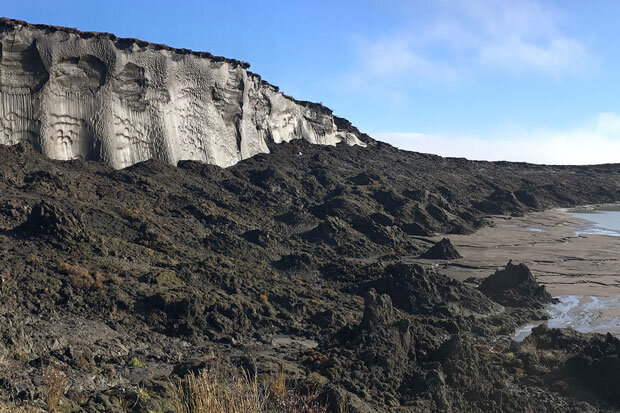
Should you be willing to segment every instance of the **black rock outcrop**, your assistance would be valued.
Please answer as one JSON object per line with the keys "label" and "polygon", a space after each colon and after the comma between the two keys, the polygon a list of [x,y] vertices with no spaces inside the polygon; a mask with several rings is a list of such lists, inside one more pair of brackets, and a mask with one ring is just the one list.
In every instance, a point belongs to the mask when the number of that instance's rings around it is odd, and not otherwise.
{"label": "black rock outcrop", "polygon": [[387,266],[382,276],[371,285],[379,292],[389,295],[394,305],[407,313],[443,317],[450,317],[476,315],[486,315],[497,313],[499,306],[478,291],[460,282],[442,275],[429,272],[419,265],[411,265],[400,263]]}
{"label": "black rock outcrop", "polygon": [[[177,168],[150,160],[117,172],[101,163],[79,161],[59,162],[47,159],[25,144],[0,147],[0,338],[0,359],[7,362],[0,370],[0,402],[20,396],[28,403],[39,397],[40,363],[51,361],[76,383],[89,383],[87,387],[71,386],[76,411],[120,412],[119,403],[135,405],[135,391],[118,390],[147,385],[150,398],[143,408],[158,411],[167,384],[188,371],[178,365],[207,358],[215,352],[239,362],[239,357],[255,358],[258,373],[277,370],[277,364],[287,365],[296,380],[320,376],[327,392],[365,412],[414,411],[583,411],[583,396],[553,392],[555,377],[543,375],[582,350],[587,339],[553,350],[555,358],[530,357],[527,349],[512,348],[507,336],[531,318],[531,307],[500,313],[488,297],[456,281],[413,265],[393,263],[403,256],[419,254],[428,245],[413,233],[471,232],[485,224],[486,212],[473,207],[475,201],[488,198],[498,187],[534,194],[538,207],[566,206],[569,198],[581,203],[620,201],[620,168],[616,165],[577,167],[540,167],[450,159],[404,151],[376,142],[374,147],[322,146],[295,141],[225,169],[194,162],[181,162]],[[525,289],[514,286],[515,301],[524,305],[546,299],[527,276]],[[517,212],[528,206],[507,196],[505,207]],[[282,337],[293,345],[272,345],[274,337]],[[580,373],[573,368],[566,373],[576,380]],[[586,403],[596,405],[604,396],[597,396]],[[315,347],[300,351],[299,342]]]}
{"label": "black rock outcrop", "polygon": [[569,377],[573,377],[581,385],[589,389],[604,399],[616,405],[620,404],[620,371],[620,340],[609,333],[603,338],[599,336],[595,339],[590,341],[585,348],[566,362],[566,368]]}
{"label": "black rock outcrop", "polygon": [[540,365],[536,366],[533,362],[537,358],[544,358],[543,354],[560,355],[559,359],[555,363],[555,369],[550,376],[554,377],[560,384],[559,388],[568,393],[590,394],[605,401],[610,404],[599,410],[590,411],[618,411],[617,407],[620,403],[620,347],[620,340],[609,333],[605,334],[583,334],[571,329],[551,329],[543,324],[533,329],[532,334],[524,342],[524,346],[533,352],[525,364],[526,370],[530,368],[537,370],[540,374]]}
{"label": "black rock outcrop", "polygon": [[453,260],[458,259],[462,257],[457,251],[448,238],[444,238],[438,242],[421,255],[421,258],[430,259],[438,259]]}
{"label": "black rock outcrop", "polygon": [[48,202],[42,201],[33,207],[31,212],[21,229],[26,234],[33,236],[38,236],[47,235],[62,238],[74,237],[83,235],[83,226],[79,219],[70,211],[64,210],[58,206]]}
{"label": "black rock outcrop", "polygon": [[483,280],[479,287],[481,292],[500,304],[510,307],[522,307],[541,308],[553,301],[552,296],[548,293],[543,285],[538,284],[528,267],[523,263],[516,265],[509,261],[505,268],[497,271],[492,275]]}

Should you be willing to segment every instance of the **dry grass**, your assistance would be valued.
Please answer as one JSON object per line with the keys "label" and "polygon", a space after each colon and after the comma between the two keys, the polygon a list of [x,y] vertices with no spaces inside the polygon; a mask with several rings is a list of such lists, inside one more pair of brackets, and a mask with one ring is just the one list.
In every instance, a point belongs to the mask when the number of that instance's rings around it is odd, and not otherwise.
{"label": "dry grass", "polygon": [[285,377],[282,373],[267,377],[261,380],[245,371],[232,368],[217,367],[212,369],[204,370],[197,375],[190,375],[183,381],[176,384],[174,390],[174,413],[326,413],[326,407],[318,401],[319,392],[299,392],[294,389],[287,388]]}
{"label": "dry grass", "polygon": [[98,270],[93,274],[86,268],[81,266],[78,264],[70,264],[60,261],[57,264],[60,271],[68,276],[69,282],[74,288],[91,288],[104,289],[106,288],[105,283],[111,282],[112,283],[118,285],[122,284],[123,280],[115,274],[108,276],[106,276]]}
{"label": "dry grass", "polygon": [[523,352],[533,354],[540,358],[542,360],[554,363],[564,362],[570,357],[569,353],[565,350],[557,349],[548,349],[540,348],[538,344],[533,336],[528,336],[521,342],[520,347],[520,351]]}
{"label": "dry grass", "polygon": [[257,413],[265,411],[266,403],[266,398],[255,377],[251,377],[246,373],[238,374],[220,369],[204,370],[197,376],[189,375],[184,382],[179,382],[175,388],[174,409],[176,413],[232,413],[236,412]]}
{"label": "dry grass", "polygon": [[40,257],[33,253],[32,253],[27,256],[26,261],[31,265],[38,265],[42,264],[42,261]]}
{"label": "dry grass", "polygon": [[67,376],[58,368],[52,365],[49,365],[43,368],[44,394],[47,405],[48,411],[52,413],[57,412],[64,395],[68,381]]}
{"label": "dry grass", "polygon": [[74,265],[63,262],[58,262],[58,266],[61,271],[67,275],[72,286],[76,288],[87,288],[92,287],[95,283],[95,279],[90,275],[89,270],[77,264]]}
{"label": "dry grass", "polygon": [[115,285],[122,285],[123,283],[123,279],[119,276],[116,274],[112,274],[107,277],[108,282],[109,281]]}
{"label": "dry grass", "polygon": [[37,407],[25,405],[19,405],[11,404],[0,402],[0,413],[45,413],[42,409]]}

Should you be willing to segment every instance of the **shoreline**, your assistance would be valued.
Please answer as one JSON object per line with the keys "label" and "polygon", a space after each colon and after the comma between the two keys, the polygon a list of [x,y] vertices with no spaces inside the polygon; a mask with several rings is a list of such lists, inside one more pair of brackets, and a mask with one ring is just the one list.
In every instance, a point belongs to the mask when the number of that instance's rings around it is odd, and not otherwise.
{"label": "shoreline", "polygon": [[496,269],[503,268],[509,260],[527,265],[539,283],[543,284],[552,296],[560,299],[562,303],[573,303],[568,307],[549,306],[550,318],[549,327],[563,328],[570,327],[582,332],[610,333],[620,337],[620,253],[620,237],[598,234],[585,234],[578,231],[591,222],[584,219],[576,218],[567,213],[568,209],[554,209],[549,211],[526,214],[522,217],[497,216],[493,218],[494,226],[483,228],[470,235],[449,235],[450,240],[463,258],[455,261],[440,260],[410,259],[420,264],[433,267],[443,274],[462,281],[472,277],[484,278],[494,273]]}
{"label": "shoreline", "polygon": [[[521,217],[498,216],[493,218],[494,226],[486,227],[468,235],[449,235],[451,242],[464,258],[454,261],[411,258],[408,259],[427,266],[431,265],[447,275],[462,281],[470,277],[487,277],[510,261],[527,264],[539,283],[544,284],[553,296],[571,295],[620,296],[620,257],[617,252],[620,246],[620,237],[595,234],[575,234],[587,221],[573,217],[557,209],[547,211],[531,213]],[[439,240],[441,236],[432,239]]]}
{"label": "shoreline", "polygon": [[620,207],[620,201],[615,203],[609,203],[589,204],[581,205],[573,207],[567,208],[562,207],[558,208],[553,208],[547,211],[542,211],[545,212],[553,212],[553,211],[557,212],[566,213],[569,211],[574,211],[589,210],[599,208],[607,208],[612,207],[610,208]]}

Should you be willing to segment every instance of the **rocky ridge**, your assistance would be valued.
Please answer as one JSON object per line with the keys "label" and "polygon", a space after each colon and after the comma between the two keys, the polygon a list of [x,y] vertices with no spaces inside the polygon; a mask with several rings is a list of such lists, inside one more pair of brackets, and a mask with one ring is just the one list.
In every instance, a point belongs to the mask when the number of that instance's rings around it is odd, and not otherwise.
{"label": "rocky ridge", "polygon": [[458,259],[462,257],[455,248],[452,244],[448,238],[444,238],[434,245],[421,255],[421,258],[432,259],[440,259],[453,260]]}
{"label": "rocky ridge", "polygon": [[[27,144],[0,147],[0,359],[0,400],[18,404],[42,403],[42,367],[53,363],[71,379],[63,403],[74,411],[119,412],[123,403],[136,411],[165,410],[173,380],[208,365],[214,357],[262,373],[283,371],[290,380],[318,385],[333,412],[343,407],[353,412],[480,411],[603,411],[618,407],[611,390],[601,392],[588,386],[581,371],[595,372],[609,364],[596,361],[603,357],[614,357],[615,346],[596,347],[602,338],[570,334],[558,341],[550,330],[516,344],[508,338],[518,326],[545,316],[534,307],[502,307],[477,290],[442,275],[440,270],[405,264],[433,244],[422,234],[470,232],[487,223],[485,210],[498,199],[497,193],[529,193],[540,208],[620,200],[620,166],[557,167],[504,163],[474,162],[401,151],[379,142],[370,150],[352,145],[322,146],[295,140],[226,169],[187,160],[174,167],[153,160],[118,171],[98,162],[49,160]],[[508,214],[532,210],[515,196],[512,204],[500,204]]]}
{"label": "rocky ridge", "polygon": [[537,283],[529,268],[524,264],[520,264],[516,265],[509,261],[505,268],[497,271],[492,275],[483,280],[479,287],[480,291],[502,305],[513,307],[542,308],[546,305],[554,302],[553,298],[546,290],[544,286]]}

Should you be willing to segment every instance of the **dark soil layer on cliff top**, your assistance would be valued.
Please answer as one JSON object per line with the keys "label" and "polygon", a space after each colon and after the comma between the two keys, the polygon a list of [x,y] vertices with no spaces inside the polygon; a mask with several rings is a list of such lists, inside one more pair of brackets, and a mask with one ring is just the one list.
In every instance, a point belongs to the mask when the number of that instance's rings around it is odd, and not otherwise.
{"label": "dark soil layer on cliff top", "polygon": [[137,411],[164,411],[174,379],[223,359],[260,374],[282,370],[291,381],[318,386],[333,412],[343,407],[352,412],[391,411],[578,411],[618,409],[618,342],[615,338],[539,329],[523,343],[512,343],[509,337],[517,326],[542,314],[533,308],[504,308],[469,286],[416,265],[398,264],[398,256],[416,256],[432,245],[425,237],[434,233],[468,233],[486,224],[488,214],[519,214],[552,207],[620,201],[620,166],[560,167],[466,161],[402,151],[373,141],[368,148],[320,146],[296,142],[273,146],[271,154],[256,156],[228,169],[182,161],[177,168],[149,161],[118,172],[96,163],[50,161],[26,146],[0,147],[0,400],[30,403],[44,398],[42,367],[53,364],[70,378],[64,406],[75,411],[122,411],[121,405]]}

